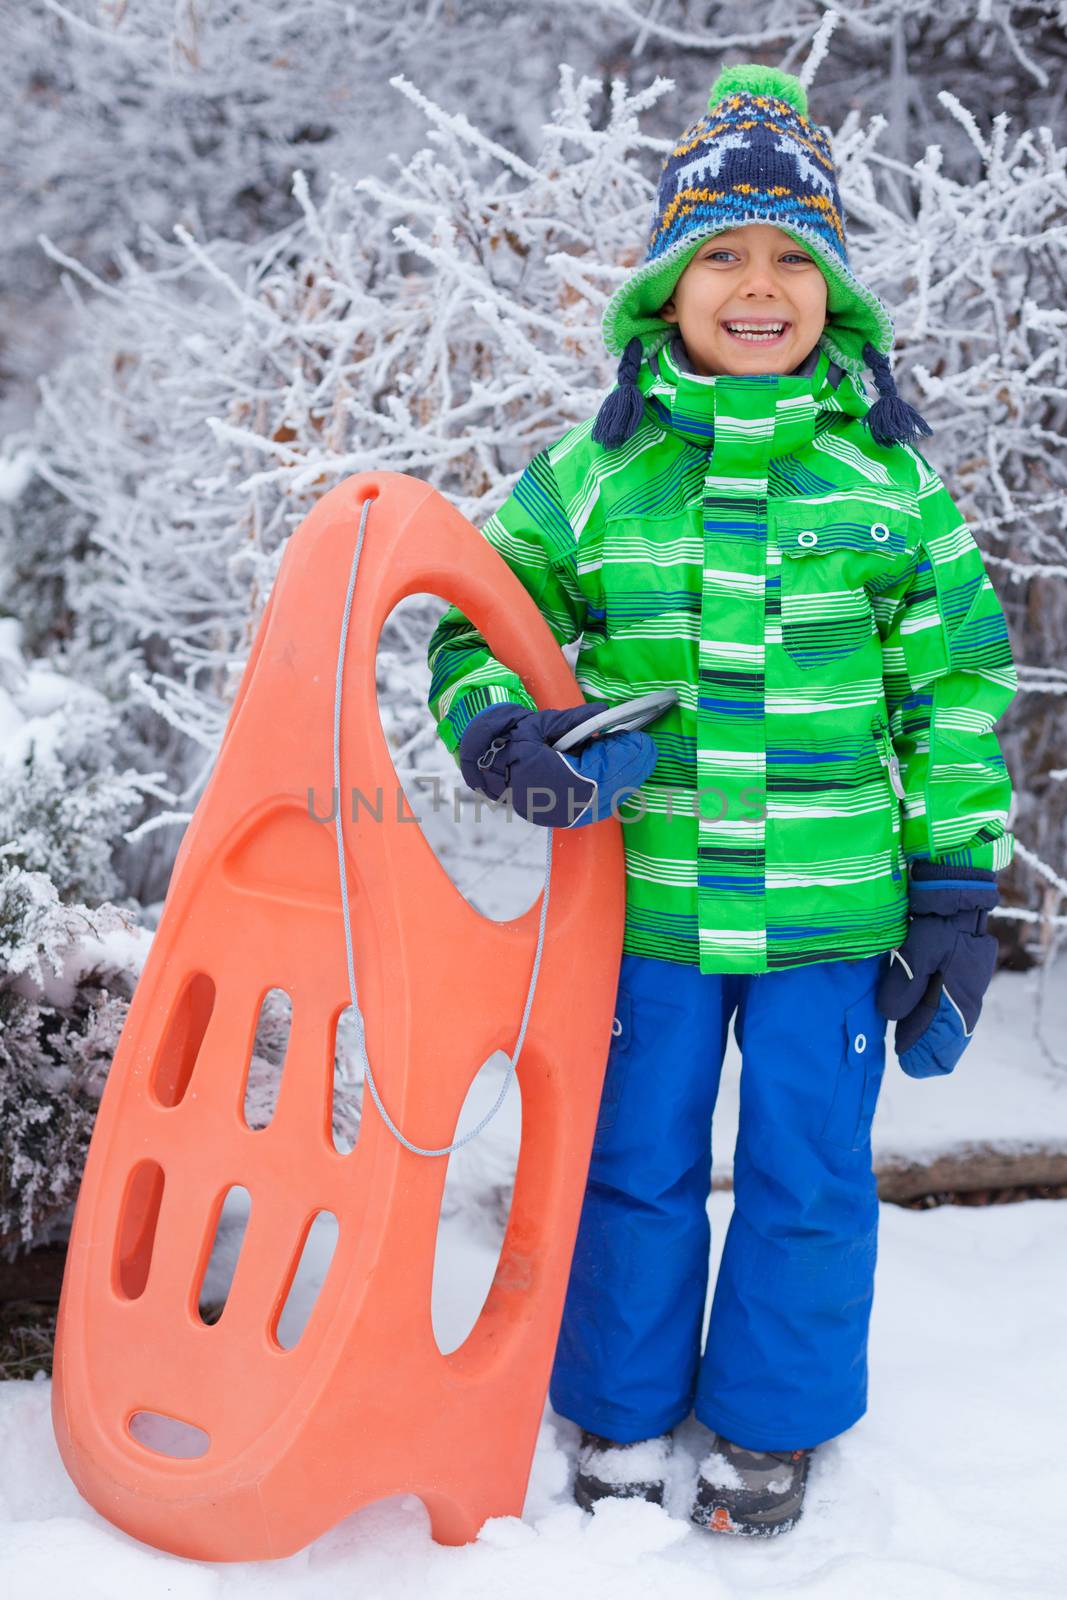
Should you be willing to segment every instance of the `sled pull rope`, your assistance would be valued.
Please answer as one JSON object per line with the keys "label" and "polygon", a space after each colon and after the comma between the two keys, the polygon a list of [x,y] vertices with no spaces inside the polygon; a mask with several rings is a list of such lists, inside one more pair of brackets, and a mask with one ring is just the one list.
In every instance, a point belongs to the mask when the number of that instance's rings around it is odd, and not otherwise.
{"label": "sled pull rope", "polygon": [[343,845],[340,776],[340,714],[345,651],[354,587],[371,501],[367,498],[363,505],[358,537],[351,568],[342,622],[336,675],[333,738],[334,787],[337,797],[335,824],[346,949],[347,971],[351,999],[358,1023],[358,1034],[366,1081],[385,1124],[403,1146],[414,1153],[425,1156],[448,1155],[476,1137],[498,1111],[509,1089],[525,1036],[541,963],[550,887],[553,828],[547,828],[546,859],[543,895],[533,969],[514,1056],[510,1058],[505,1082],[494,1105],[471,1131],[453,1143],[437,1149],[420,1147],[410,1141],[396,1125],[385,1108],[375,1084],[366,1050],[363,1020],[358,1003],[354,973],[347,883]]}

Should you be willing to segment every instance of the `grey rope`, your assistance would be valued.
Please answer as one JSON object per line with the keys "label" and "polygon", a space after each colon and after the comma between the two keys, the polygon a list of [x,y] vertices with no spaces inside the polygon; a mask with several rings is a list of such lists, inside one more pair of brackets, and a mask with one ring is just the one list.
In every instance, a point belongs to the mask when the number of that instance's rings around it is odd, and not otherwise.
{"label": "grey rope", "polygon": [[344,658],[355,581],[371,500],[364,501],[357,543],[351,569],[343,616],[336,674],[333,734],[334,790],[337,797],[335,823],[346,948],[349,989],[358,1024],[359,1042],[366,1078],[376,1105],[386,1125],[402,1145],[413,1152],[425,1156],[448,1155],[477,1136],[498,1111],[507,1093],[520,1055],[535,992],[541,961],[550,887],[553,828],[547,828],[545,878],[536,949],[530,984],[514,1055],[510,1060],[504,1084],[494,1105],[474,1128],[454,1143],[437,1149],[419,1147],[407,1139],[388,1114],[375,1085],[365,1045],[363,1018],[358,1004],[353,964],[352,943],[341,817],[343,809],[340,786],[340,719]]}

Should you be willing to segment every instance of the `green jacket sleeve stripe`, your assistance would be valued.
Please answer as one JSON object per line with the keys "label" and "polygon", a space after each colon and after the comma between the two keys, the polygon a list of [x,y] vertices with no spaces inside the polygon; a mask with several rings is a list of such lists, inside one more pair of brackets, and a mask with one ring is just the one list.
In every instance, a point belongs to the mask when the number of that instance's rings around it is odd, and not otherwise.
{"label": "green jacket sleeve stripe", "polygon": [[993,726],[1015,696],[1018,686],[1006,621],[978,547],[944,483],[925,463],[927,482],[919,489],[922,526],[919,548],[907,573],[873,602],[883,644],[884,677],[891,732],[904,784],[902,845],[906,859],[925,858],[947,865],[968,865],[996,871],[1011,863],[1015,841],[1007,826],[1012,796],[1011,780]]}
{"label": "green jacket sleeve stripe", "polygon": [[[585,622],[585,601],[577,581],[574,535],[547,452],[543,450],[527,465],[504,504],[484,523],[481,532],[529,592],[561,647],[580,636]],[[492,655],[485,639],[454,604],[443,613],[430,639],[427,658],[431,676],[428,705],[446,749],[456,757],[462,733],[473,716],[490,704],[513,701],[538,709],[519,675]]]}

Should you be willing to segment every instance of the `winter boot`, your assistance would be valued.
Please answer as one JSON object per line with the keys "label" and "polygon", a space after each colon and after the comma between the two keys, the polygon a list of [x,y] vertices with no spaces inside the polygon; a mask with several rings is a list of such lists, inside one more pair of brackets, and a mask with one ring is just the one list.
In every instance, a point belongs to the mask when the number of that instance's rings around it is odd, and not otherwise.
{"label": "winter boot", "polygon": [[574,1497],[583,1509],[591,1511],[597,1501],[606,1498],[641,1498],[663,1505],[667,1465],[673,1442],[673,1434],[668,1432],[654,1438],[621,1444],[582,1428]]}
{"label": "winter boot", "polygon": [[775,1535],[791,1529],[800,1517],[808,1473],[811,1451],[806,1449],[768,1452],[746,1449],[715,1434],[711,1450],[701,1462],[690,1519],[699,1526],[710,1531],[732,1534],[763,1536]]}

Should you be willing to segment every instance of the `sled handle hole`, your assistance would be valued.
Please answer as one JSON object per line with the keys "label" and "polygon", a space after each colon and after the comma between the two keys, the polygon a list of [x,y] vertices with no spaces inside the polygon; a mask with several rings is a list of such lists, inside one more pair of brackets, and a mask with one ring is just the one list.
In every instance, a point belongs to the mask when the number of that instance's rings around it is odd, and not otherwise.
{"label": "sled handle hole", "polygon": [[163,1413],[140,1411],[130,1415],[127,1426],[130,1436],[139,1444],[157,1454],[173,1459],[195,1459],[205,1455],[210,1445],[210,1435],[199,1427]]}
{"label": "sled handle hole", "polygon": [[364,1089],[363,1068],[359,1050],[355,1008],[349,1004],[337,1014],[334,1027],[334,1056],[330,1116],[333,1146],[338,1155],[349,1156],[355,1147],[361,1130]]}
{"label": "sled handle hole", "polygon": [[251,1057],[246,1068],[243,1115],[246,1126],[253,1132],[261,1131],[271,1124],[276,1109],[292,1030],[292,1000],[286,990],[276,985],[265,992],[261,999]]}
{"label": "sled handle hole", "polygon": [[270,1328],[270,1338],[283,1350],[292,1350],[302,1337],[317,1304],[334,1258],[338,1236],[338,1220],[335,1214],[325,1209],[314,1213],[298,1245],[298,1260],[291,1266],[283,1289],[284,1301]]}
{"label": "sled handle hole", "polygon": [[198,1314],[202,1322],[212,1325],[218,1322],[226,1306],[248,1225],[251,1208],[251,1194],[242,1185],[230,1185],[215,1212],[213,1245],[197,1291]]}
{"label": "sled handle hole", "polygon": [[215,1004],[216,990],[213,980],[204,972],[195,972],[188,977],[169,1018],[151,1077],[151,1092],[160,1105],[172,1109],[182,1101],[189,1084]]}
{"label": "sled handle hole", "polygon": [[128,1181],[121,1207],[116,1239],[113,1285],[120,1297],[130,1301],[140,1298],[146,1287],[154,1246],[165,1180],[163,1170],[155,1160],[144,1160],[135,1167]]}

